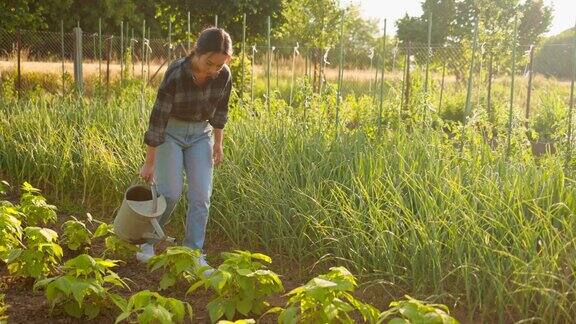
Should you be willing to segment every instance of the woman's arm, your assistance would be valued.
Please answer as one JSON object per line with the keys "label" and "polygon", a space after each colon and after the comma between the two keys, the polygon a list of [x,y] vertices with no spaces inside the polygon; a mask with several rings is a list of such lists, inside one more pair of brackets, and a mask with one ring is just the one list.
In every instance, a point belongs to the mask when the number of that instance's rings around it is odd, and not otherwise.
{"label": "woman's arm", "polygon": [[213,156],[213,160],[215,165],[219,165],[222,161],[223,157],[223,129],[216,129],[215,127],[214,132],[214,137]]}
{"label": "woman's arm", "polygon": [[156,147],[148,146],[147,146],[145,162],[140,171],[140,175],[145,181],[149,182],[153,180],[153,178],[155,163]]}

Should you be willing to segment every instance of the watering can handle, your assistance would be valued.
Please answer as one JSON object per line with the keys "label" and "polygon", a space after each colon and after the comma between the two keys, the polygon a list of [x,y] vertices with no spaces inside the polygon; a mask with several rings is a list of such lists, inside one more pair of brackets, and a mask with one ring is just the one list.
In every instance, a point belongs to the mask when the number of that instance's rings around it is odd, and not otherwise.
{"label": "watering can handle", "polygon": [[157,210],[157,189],[156,184],[153,180],[150,182],[150,186],[152,195],[152,214],[155,214]]}

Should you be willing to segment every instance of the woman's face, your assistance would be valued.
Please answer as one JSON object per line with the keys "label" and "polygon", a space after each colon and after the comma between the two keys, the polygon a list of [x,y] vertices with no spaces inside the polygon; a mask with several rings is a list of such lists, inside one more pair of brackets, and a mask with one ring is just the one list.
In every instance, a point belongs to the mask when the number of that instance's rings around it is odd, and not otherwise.
{"label": "woman's face", "polygon": [[202,78],[207,77],[211,78],[215,77],[222,68],[224,64],[228,62],[230,58],[228,55],[220,53],[212,52],[208,52],[210,53],[203,54],[199,56],[195,56],[196,60],[195,65],[195,71],[198,77]]}

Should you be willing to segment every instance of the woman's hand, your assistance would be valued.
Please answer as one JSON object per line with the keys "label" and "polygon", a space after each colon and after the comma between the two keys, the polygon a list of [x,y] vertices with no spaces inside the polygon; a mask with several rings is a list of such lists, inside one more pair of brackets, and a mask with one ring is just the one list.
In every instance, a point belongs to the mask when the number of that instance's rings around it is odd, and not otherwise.
{"label": "woman's hand", "polygon": [[218,165],[222,162],[223,156],[223,149],[221,144],[215,143],[213,147],[213,161],[214,165]]}
{"label": "woman's hand", "polygon": [[154,165],[149,163],[144,163],[144,164],[141,169],[139,174],[142,179],[147,182],[151,182],[153,178],[154,172]]}

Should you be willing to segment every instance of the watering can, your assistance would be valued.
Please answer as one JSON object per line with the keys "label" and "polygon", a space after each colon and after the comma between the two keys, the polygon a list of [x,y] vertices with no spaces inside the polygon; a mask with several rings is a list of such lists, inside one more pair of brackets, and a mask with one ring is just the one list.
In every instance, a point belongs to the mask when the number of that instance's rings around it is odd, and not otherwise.
{"label": "watering can", "polygon": [[158,218],[166,211],[166,201],[164,196],[157,192],[156,185],[153,181],[150,185],[132,185],[126,190],[122,204],[116,215],[114,222],[114,233],[120,238],[133,244],[141,244],[150,241],[174,241],[174,238],[166,236],[158,222]]}

